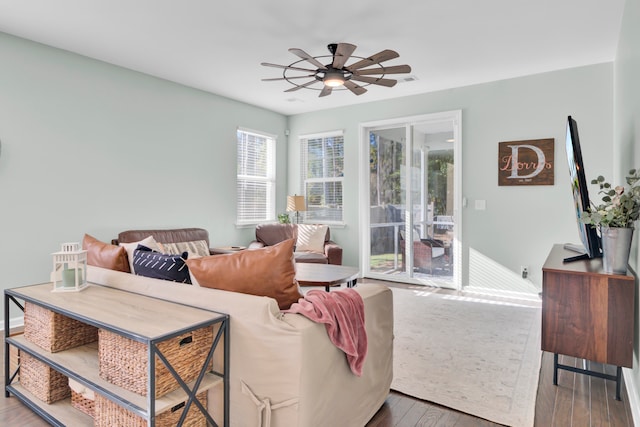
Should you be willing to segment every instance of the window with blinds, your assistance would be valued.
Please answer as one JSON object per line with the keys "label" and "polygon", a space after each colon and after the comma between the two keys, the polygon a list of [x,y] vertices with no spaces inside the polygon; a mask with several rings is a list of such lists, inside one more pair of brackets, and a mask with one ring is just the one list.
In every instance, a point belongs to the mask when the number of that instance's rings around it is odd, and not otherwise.
{"label": "window with blinds", "polygon": [[237,224],[251,224],[275,220],[275,138],[271,136],[241,129],[237,130]]}
{"label": "window with blinds", "polygon": [[343,223],[344,140],[342,132],[336,132],[319,135],[301,137],[301,171],[302,175],[301,180],[307,205],[307,210],[304,214],[306,222],[321,223]]}

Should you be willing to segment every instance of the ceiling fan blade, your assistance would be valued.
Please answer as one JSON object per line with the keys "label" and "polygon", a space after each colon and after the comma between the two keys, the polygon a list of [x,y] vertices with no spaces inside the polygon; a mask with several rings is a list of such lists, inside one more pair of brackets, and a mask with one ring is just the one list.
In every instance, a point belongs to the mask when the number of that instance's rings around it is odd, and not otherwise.
{"label": "ceiling fan blade", "polygon": [[310,78],[316,76],[313,74],[309,75],[299,76],[286,77],[274,78],[266,78],[260,79],[263,81],[272,81],[287,80],[305,78]]}
{"label": "ceiling fan blade", "polygon": [[303,88],[307,87],[315,83],[318,83],[319,81],[315,79],[313,80],[308,82],[301,85],[295,86],[292,88],[286,90],[283,92],[291,92],[296,91]]}
{"label": "ceiling fan blade", "polygon": [[344,86],[356,95],[360,95],[366,92],[367,90],[353,82],[349,81],[344,81]]}
{"label": "ceiling fan blade", "polygon": [[346,67],[348,70],[352,71],[372,65],[392,59],[400,57],[398,53],[392,50],[387,49],[380,52]]}
{"label": "ceiling fan blade", "polygon": [[371,84],[380,85],[388,87],[392,87],[397,84],[397,80],[381,78],[364,76],[352,75],[351,80],[359,81]]}
{"label": "ceiling fan blade", "polygon": [[332,92],[332,87],[326,86],[324,86],[324,87],[321,92],[320,91],[319,97],[322,97],[330,95]]}
{"label": "ceiling fan blade", "polygon": [[316,71],[317,70],[303,68],[299,67],[283,65],[268,63],[264,62],[260,65],[265,66],[279,68],[288,69],[307,72],[315,73]]}
{"label": "ceiling fan blade", "polygon": [[303,59],[307,61],[320,69],[326,69],[326,65],[323,64],[313,57],[304,51],[304,50],[296,48],[290,48],[289,51],[290,52]]}
{"label": "ceiling fan blade", "polygon": [[391,74],[410,73],[412,68],[408,65],[399,65],[395,66],[367,69],[354,71],[353,74],[357,76],[379,74]]}
{"label": "ceiling fan blade", "polygon": [[355,50],[357,46],[347,43],[338,43],[334,56],[332,66],[337,69],[342,69],[342,68],[351,55]]}

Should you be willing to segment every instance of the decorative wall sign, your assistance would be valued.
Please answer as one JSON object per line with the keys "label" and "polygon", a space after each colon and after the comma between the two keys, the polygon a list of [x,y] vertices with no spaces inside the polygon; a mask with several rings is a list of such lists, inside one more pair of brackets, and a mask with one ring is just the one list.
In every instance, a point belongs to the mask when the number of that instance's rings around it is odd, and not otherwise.
{"label": "decorative wall sign", "polygon": [[521,141],[499,142],[499,153],[498,186],[544,185],[554,185],[554,138],[549,139],[529,140]]}

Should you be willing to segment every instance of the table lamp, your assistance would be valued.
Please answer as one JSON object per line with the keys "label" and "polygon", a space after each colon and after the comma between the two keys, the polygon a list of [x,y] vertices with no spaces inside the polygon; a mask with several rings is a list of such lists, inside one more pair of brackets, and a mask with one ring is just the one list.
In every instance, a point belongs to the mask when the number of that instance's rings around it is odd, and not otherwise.
{"label": "table lamp", "polygon": [[294,195],[292,196],[287,196],[287,212],[296,212],[296,223],[300,224],[299,223],[299,211],[306,211],[305,199],[304,196]]}

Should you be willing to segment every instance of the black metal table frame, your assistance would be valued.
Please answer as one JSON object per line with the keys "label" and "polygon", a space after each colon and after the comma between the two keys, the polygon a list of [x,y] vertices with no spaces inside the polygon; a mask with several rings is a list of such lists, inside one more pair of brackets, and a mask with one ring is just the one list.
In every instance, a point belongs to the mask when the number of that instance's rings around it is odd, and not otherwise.
{"label": "black metal table frame", "polygon": [[[349,288],[353,288],[357,286],[357,282],[358,278],[356,276],[355,278],[347,280],[346,283],[346,287]],[[325,290],[326,292],[330,292],[330,288],[334,286],[340,286],[340,284],[336,284],[332,285],[326,284],[328,285],[323,285],[325,286]]]}
{"label": "black metal table frame", "polygon": [[[52,425],[64,427],[64,425],[20,392],[11,384],[19,372],[19,365],[13,374],[10,369],[9,357],[10,345],[17,347],[66,376],[83,383],[96,392],[105,395],[148,421],[149,426],[155,426],[155,355],[162,362],[187,395],[187,399],[177,426],[182,426],[190,408],[193,403],[205,417],[209,425],[218,426],[206,409],[196,397],[196,393],[207,371],[216,349],[222,337],[224,348],[224,359],[223,366],[224,372],[210,371],[215,375],[222,378],[224,390],[224,427],[229,427],[229,412],[230,408],[229,395],[229,368],[230,352],[229,315],[211,311],[197,307],[193,307],[201,310],[210,311],[219,315],[217,318],[176,331],[156,339],[150,340],[90,319],[85,318],[39,301],[26,298],[10,289],[6,289],[4,293],[5,357],[5,398],[13,394],[28,407]],[[39,353],[34,353],[10,338],[10,302],[14,303],[24,313],[24,307],[17,299],[25,300],[60,314],[97,327],[108,330],[124,337],[146,344],[149,352],[148,376],[149,382],[147,397],[147,411],[132,403],[78,376],[67,368],[47,359]],[[159,343],[191,331],[206,327],[212,327],[217,323],[221,325],[217,332],[205,361],[195,381],[193,389],[189,388],[163,354],[157,347]]]}
{"label": "black metal table frame", "polygon": [[572,366],[560,364],[558,362],[559,353],[554,353],[554,367],[553,384],[557,386],[558,382],[558,369],[566,370],[572,372],[596,377],[617,382],[616,383],[616,390],[615,399],[619,401],[621,400],[620,394],[621,390],[622,367],[618,366],[616,368],[616,375],[611,375],[602,373],[587,369],[577,368]]}

